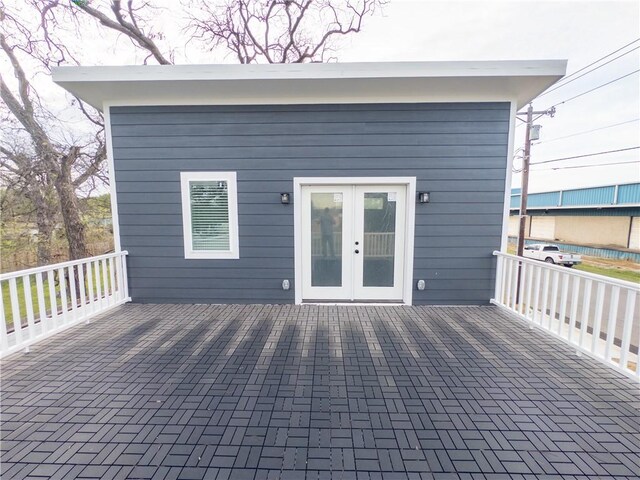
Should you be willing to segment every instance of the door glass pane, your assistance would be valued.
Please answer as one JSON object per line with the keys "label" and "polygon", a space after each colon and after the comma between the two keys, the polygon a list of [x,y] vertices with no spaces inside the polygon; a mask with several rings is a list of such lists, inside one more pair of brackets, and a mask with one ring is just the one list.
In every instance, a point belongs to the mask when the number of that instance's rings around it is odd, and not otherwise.
{"label": "door glass pane", "polygon": [[342,229],[343,195],[340,191],[335,193],[311,193],[311,253],[312,259],[311,286],[327,286],[338,287],[342,286]]}
{"label": "door glass pane", "polygon": [[396,192],[390,193],[364,193],[364,218],[363,271],[363,287],[394,287],[395,230],[396,220]]}

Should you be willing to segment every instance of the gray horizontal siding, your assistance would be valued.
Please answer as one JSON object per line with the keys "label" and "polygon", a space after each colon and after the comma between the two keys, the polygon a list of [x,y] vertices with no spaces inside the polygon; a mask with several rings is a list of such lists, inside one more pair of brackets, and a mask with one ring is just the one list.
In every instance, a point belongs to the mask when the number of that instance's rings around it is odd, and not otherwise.
{"label": "gray horizontal siding", "polygon": [[[266,166],[269,159],[299,158],[316,159],[333,158],[337,156],[345,156],[349,159],[358,158],[372,159],[414,157],[424,156],[429,157],[466,157],[473,159],[486,156],[491,157],[506,155],[506,146],[494,145],[474,145],[402,146],[396,145],[388,146],[384,145],[324,146],[290,146],[286,145],[261,147],[255,146],[244,146],[240,140],[238,146],[216,147],[155,147],[153,143],[149,143],[146,148],[114,147],[114,155],[123,160],[132,159],[152,159],[156,161],[167,160],[210,160],[218,157],[225,158],[246,160],[250,159],[256,161],[256,165]],[[287,135],[284,131],[279,135]]]}
{"label": "gray horizontal siding", "polygon": [[[439,134],[449,135],[462,133],[471,135],[480,133],[497,134],[507,133],[506,124],[502,121],[490,121],[484,120],[480,122],[473,122],[457,121],[453,122],[433,121],[425,121],[413,123],[380,121],[376,122],[304,122],[278,123],[281,127],[285,127],[290,135],[358,135],[399,134],[403,135],[416,134],[422,135]],[[261,135],[270,135],[272,131],[272,124],[258,123],[243,123],[249,130],[239,130],[236,124],[216,123],[200,124],[157,124],[151,125],[139,124],[113,125],[112,133],[120,137],[156,136],[169,137],[181,137],[190,138],[198,136],[238,136],[249,137]]]}
{"label": "gray horizontal siding", "polygon": [[[122,248],[130,251],[129,268],[131,294],[135,302],[232,303],[293,303],[294,292],[281,290],[282,279],[294,280],[293,237],[293,207],[279,204],[279,192],[291,192],[293,176],[417,176],[417,189],[432,192],[430,205],[416,205],[416,233],[414,259],[414,280],[427,279],[427,290],[414,292],[414,304],[487,304],[493,288],[494,262],[491,253],[500,243],[510,105],[495,103],[449,104],[242,106],[114,107],[111,111],[112,129]],[[240,260],[184,260],[179,174],[183,171],[237,171],[240,241]]]}

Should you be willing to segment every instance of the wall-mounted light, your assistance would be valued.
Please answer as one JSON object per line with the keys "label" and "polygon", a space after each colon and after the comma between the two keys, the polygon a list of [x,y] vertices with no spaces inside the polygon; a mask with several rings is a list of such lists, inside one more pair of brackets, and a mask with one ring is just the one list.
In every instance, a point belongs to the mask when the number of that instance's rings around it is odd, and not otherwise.
{"label": "wall-mounted light", "polygon": [[284,204],[289,204],[290,202],[290,193],[281,193],[281,203]]}
{"label": "wall-mounted light", "polygon": [[418,195],[418,202],[422,204],[431,202],[430,201],[430,193],[428,192],[419,192]]}
{"label": "wall-mounted light", "polygon": [[290,283],[288,279],[284,279],[282,282],[282,289],[285,290],[285,291],[290,289]]}
{"label": "wall-mounted light", "polygon": [[425,290],[426,286],[426,284],[425,280],[422,279],[418,280],[418,281],[416,286],[419,291],[421,291]]}

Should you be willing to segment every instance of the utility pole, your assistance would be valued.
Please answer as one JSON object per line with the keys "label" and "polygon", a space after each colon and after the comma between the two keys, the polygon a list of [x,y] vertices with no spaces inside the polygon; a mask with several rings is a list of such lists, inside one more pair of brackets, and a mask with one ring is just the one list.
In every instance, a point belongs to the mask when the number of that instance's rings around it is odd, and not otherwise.
{"label": "utility pole", "polygon": [[[546,115],[553,117],[556,111],[554,106],[544,111],[534,111],[531,102],[526,112],[515,114],[518,115],[526,115],[526,120],[525,143],[523,153],[523,162],[520,209],[519,214],[519,232],[517,242],[517,256],[522,257],[524,252],[527,211],[528,192],[531,145],[532,137],[531,133],[534,126],[533,122],[539,118]],[[522,265],[519,264],[517,277],[516,300],[517,304],[520,300],[520,292]],[[535,119],[533,115],[538,115]]]}
{"label": "utility pole", "polygon": [[[534,111],[530,103],[527,111],[516,115],[526,115],[526,121],[525,142],[523,156],[523,163],[520,207],[519,216],[519,233],[517,243],[517,256],[523,256],[524,245],[525,241],[525,232],[527,212],[528,190],[529,178],[531,143],[531,133],[533,126],[533,122],[544,115],[554,116],[556,111],[554,106],[550,110],[540,111]],[[538,116],[534,119],[534,115]]]}

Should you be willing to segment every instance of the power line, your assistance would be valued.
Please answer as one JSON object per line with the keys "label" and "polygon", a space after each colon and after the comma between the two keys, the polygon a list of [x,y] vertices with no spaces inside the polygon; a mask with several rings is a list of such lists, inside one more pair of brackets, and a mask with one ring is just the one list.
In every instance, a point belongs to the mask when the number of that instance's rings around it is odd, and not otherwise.
{"label": "power line", "polygon": [[637,122],[640,120],[640,118],[637,118],[630,120],[610,125],[604,126],[597,128],[585,131],[583,131],[560,137],[554,138],[547,140],[542,140],[535,143],[534,145],[545,143],[550,143],[555,141],[573,137],[602,130],[630,123]]}
{"label": "power line", "polygon": [[548,108],[551,108],[563,104],[599,89],[616,82],[636,73],[640,72],[640,69],[637,69],[622,76],[605,83],[567,99],[559,102]]}
{"label": "power line", "polygon": [[[629,43],[606,55],[596,60],[582,68],[563,78],[559,83],[560,84],[568,83],[566,81],[581,72],[596,64],[610,56],[615,54],[624,49],[640,41],[640,38],[638,38]],[[555,85],[559,88],[560,85]]]}
{"label": "power line", "polygon": [[531,163],[531,165],[536,165],[550,163],[560,161],[573,159],[594,156],[607,154],[638,149],[640,149],[640,146],[630,147],[621,149],[605,151],[573,156],[554,159]]}
{"label": "power line", "polygon": [[551,89],[544,92],[537,97],[539,98],[545,95],[565,86],[570,83],[591,73],[607,65],[612,62],[637,50],[640,49],[640,46],[639,46],[624,53],[582,74],[565,82],[556,85]]}
{"label": "power line", "polygon": [[603,163],[586,165],[568,166],[557,167],[541,168],[536,171],[551,170],[559,170],[568,169],[585,168],[603,166],[617,165],[624,164],[629,164],[633,163],[640,164],[640,161],[636,160],[626,161],[617,162]]}
{"label": "power line", "polygon": [[606,55],[596,60],[582,68],[571,74],[565,77],[564,76],[564,80],[568,79],[593,65],[610,56],[639,41],[640,41],[640,38],[637,38],[629,43]]}

